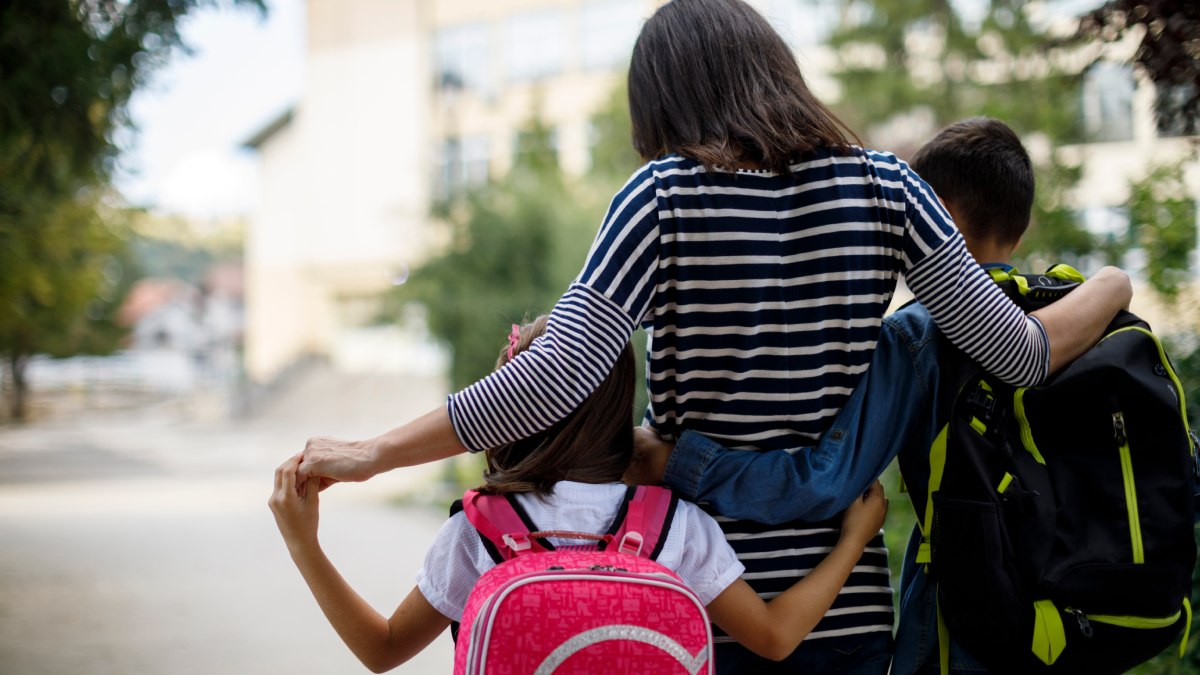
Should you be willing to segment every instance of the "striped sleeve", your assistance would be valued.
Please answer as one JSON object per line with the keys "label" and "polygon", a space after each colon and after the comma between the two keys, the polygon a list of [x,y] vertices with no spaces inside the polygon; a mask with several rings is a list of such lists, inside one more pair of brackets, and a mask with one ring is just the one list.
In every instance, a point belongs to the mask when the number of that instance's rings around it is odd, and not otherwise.
{"label": "striped sleeve", "polygon": [[651,305],[658,258],[656,196],[653,175],[648,164],[617,194],[593,245],[581,274],[551,311],[545,334],[505,366],[448,399],[448,412],[460,441],[470,450],[478,451],[530,436],[565,418],[603,381]]}
{"label": "striped sleeve", "polygon": [[1014,386],[1030,386],[1040,383],[1049,373],[1049,343],[1044,329],[1038,320],[1025,314],[993,283],[967,250],[964,240],[929,186],[901,162],[900,167],[906,199],[906,240],[904,254],[906,262],[906,281],[916,298],[928,308],[937,325],[953,343],[990,373]]}

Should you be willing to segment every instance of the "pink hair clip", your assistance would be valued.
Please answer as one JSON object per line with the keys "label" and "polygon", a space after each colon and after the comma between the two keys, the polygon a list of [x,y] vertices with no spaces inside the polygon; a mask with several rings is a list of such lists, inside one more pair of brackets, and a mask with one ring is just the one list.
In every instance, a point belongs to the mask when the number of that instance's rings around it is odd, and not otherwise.
{"label": "pink hair clip", "polygon": [[510,362],[514,357],[514,350],[516,350],[519,345],[521,337],[520,326],[517,324],[512,324],[511,331],[508,337],[509,345],[507,349],[507,355]]}

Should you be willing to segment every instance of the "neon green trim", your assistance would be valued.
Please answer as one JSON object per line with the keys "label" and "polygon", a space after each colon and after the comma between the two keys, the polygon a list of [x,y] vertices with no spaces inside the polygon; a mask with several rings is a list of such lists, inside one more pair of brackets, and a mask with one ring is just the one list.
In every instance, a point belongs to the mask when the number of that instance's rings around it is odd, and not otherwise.
{"label": "neon green trim", "polygon": [[930,474],[928,486],[926,507],[923,520],[920,524],[924,542],[928,542],[932,525],[933,513],[933,494],[939,490],[941,481],[944,471],[946,456],[946,446],[948,430],[948,425],[944,425],[934,440],[929,450]]}
{"label": "neon green trim", "polygon": [[1190,632],[1193,615],[1190,598],[1185,597],[1182,603],[1184,611],[1186,615],[1185,625],[1182,637],[1180,649],[1180,656],[1181,660],[1185,656],[1190,636]]}
{"label": "neon green trim", "polygon": [[931,544],[928,542],[923,542],[919,544],[917,555],[916,554],[915,563],[924,564],[931,562]]}
{"label": "neon green trim", "polygon": [[946,625],[939,601],[937,608],[937,625],[938,635],[939,663],[941,675],[950,675],[950,639],[947,625]]}
{"label": "neon green trim", "polygon": [[1124,485],[1125,497],[1129,523],[1133,560],[1135,564],[1144,564],[1144,552],[1139,519],[1136,488],[1124,417],[1120,411],[1112,415],[1115,433],[1116,433]]}
{"label": "neon green trim", "polygon": [[[1158,350],[1161,362],[1175,387],[1178,397],[1180,415],[1185,427],[1185,432],[1190,432],[1187,415],[1184,389],[1173,368],[1158,337],[1151,332],[1138,326],[1130,326],[1113,331],[1101,338],[1100,343],[1116,334],[1127,331],[1136,331],[1144,334],[1152,339]],[[1193,457],[1195,452],[1193,447]]]}
{"label": "neon green trim", "polygon": [[1061,615],[1051,600],[1038,600],[1034,603],[1035,621],[1032,639],[1032,650],[1037,658],[1047,665],[1053,665],[1066,646],[1066,635]]}
{"label": "neon green trim", "polygon": [[1006,472],[999,485],[997,489],[998,493],[1003,494],[1009,488],[1015,477],[1011,474]]}
{"label": "neon green trim", "polygon": [[1056,279],[1080,283],[1084,283],[1086,279],[1084,275],[1070,265],[1060,263],[1053,266],[1044,273],[1048,276]]}
{"label": "neon green trim", "polygon": [[1168,627],[1177,622],[1183,612],[1181,610],[1170,616],[1158,618],[1112,615],[1085,614],[1089,621],[1133,629],[1155,629]]}
{"label": "neon green trim", "polygon": [[997,283],[1008,281],[1012,278],[1011,274],[1002,268],[994,267],[986,270],[986,271],[993,281]]}
{"label": "neon green trim", "polygon": [[976,417],[972,417],[970,425],[977,433],[981,435],[985,435],[987,431],[986,425]]}
{"label": "neon green trim", "polygon": [[986,380],[979,380],[979,387],[989,392],[993,391],[992,387],[988,384]]}
{"label": "neon green trim", "polygon": [[1027,295],[1029,292],[1029,285],[1027,279],[1023,276],[1016,275],[1011,278],[1016,284],[1018,291],[1021,295]]}
{"label": "neon green trim", "polygon": [[1039,464],[1044,465],[1047,464],[1035,443],[1030,425],[1027,418],[1023,402],[1023,398],[1027,389],[1025,388],[1019,388],[1015,391],[1014,398],[1014,408],[1020,430],[1021,441],[1025,448]]}

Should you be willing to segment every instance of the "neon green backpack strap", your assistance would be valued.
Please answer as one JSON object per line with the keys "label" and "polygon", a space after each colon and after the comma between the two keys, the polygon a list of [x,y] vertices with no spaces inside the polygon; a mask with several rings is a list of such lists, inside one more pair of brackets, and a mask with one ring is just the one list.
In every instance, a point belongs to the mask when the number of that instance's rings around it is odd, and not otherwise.
{"label": "neon green backpack strap", "polygon": [[950,675],[950,641],[948,629],[946,625],[943,613],[940,606],[940,600],[938,600],[936,609],[939,659],[939,666],[941,675]]}
{"label": "neon green backpack strap", "polygon": [[919,546],[915,562],[928,564],[931,560],[931,549],[930,538],[933,516],[933,494],[939,490],[944,471],[946,458],[946,444],[949,425],[944,425],[935,438],[930,448],[929,455],[930,471],[924,516],[922,520],[918,522],[922,536],[922,540]]}
{"label": "neon green backpack strap", "polygon": [[1184,597],[1182,604],[1186,616],[1184,630],[1182,636],[1179,654],[1180,660],[1185,657],[1189,640],[1193,614],[1190,598]]}
{"label": "neon green backpack strap", "polygon": [[1031,647],[1035,656],[1046,665],[1053,665],[1066,646],[1066,635],[1060,612],[1051,600],[1045,599],[1034,602],[1035,620]]}
{"label": "neon green backpack strap", "polygon": [[1046,271],[1045,275],[1049,277],[1065,281],[1080,283],[1084,283],[1086,279],[1084,275],[1072,266],[1060,263],[1053,266]]}

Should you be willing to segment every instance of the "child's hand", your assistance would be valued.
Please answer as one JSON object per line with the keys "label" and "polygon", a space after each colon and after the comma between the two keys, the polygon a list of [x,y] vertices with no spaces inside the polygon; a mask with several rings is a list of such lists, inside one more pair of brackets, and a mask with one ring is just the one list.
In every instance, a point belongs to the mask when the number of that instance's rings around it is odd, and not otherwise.
{"label": "child's hand", "polygon": [[635,427],[634,432],[634,451],[632,459],[623,477],[625,483],[631,485],[661,485],[667,464],[674,448],[674,443],[662,440],[655,431],[646,427]]}
{"label": "child's hand", "polygon": [[854,542],[864,548],[881,529],[887,512],[888,504],[881,482],[876,481],[861,498],[857,499],[843,514],[842,529],[842,538],[852,537]]}
{"label": "child's hand", "polygon": [[319,513],[319,479],[314,477],[305,482],[297,483],[297,471],[301,461],[301,455],[296,455],[279,466],[275,473],[274,490],[268,503],[274,515],[278,527],[290,551],[297,552],[307,546],[316,545]]}

